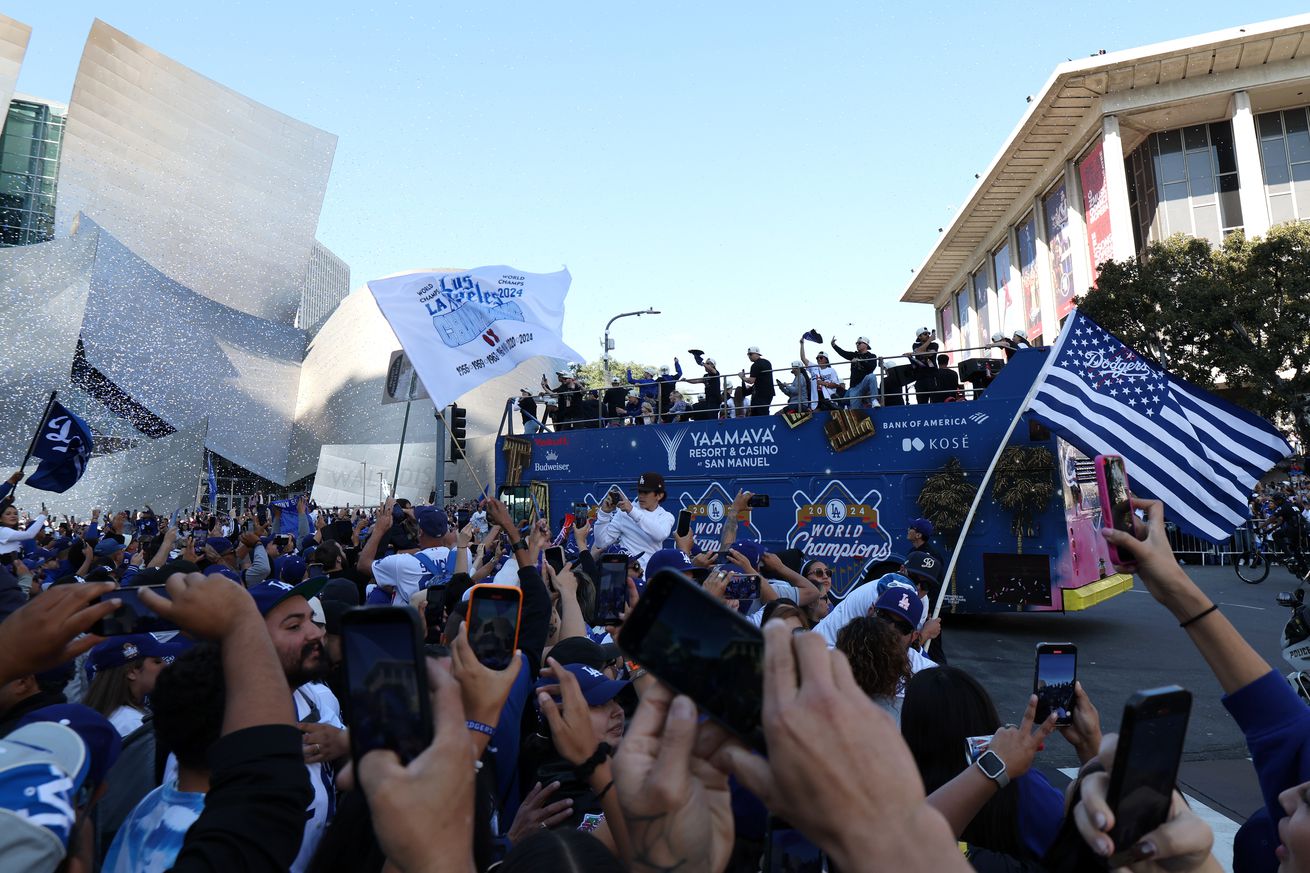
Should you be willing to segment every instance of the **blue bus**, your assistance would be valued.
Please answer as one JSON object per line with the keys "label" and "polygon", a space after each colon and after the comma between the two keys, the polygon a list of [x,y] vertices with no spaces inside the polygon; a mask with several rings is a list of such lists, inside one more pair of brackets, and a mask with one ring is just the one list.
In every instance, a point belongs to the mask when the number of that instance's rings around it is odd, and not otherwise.
{"label": "blue bus", "polygon": [[[778,415],[615,427],[585,427],[517,436],[508,405],[496,443],[496,479],[504,493],[534,507],[557,526],[567,513],[593,512],[614,484],[631,494],[640,473],[654,470],[666,478],[668,511],[691,510],[696,543],[701,550],[717,549],[726,514],[738,489],[768,496],[768,505],[747,510],[739,515],[737,538],[759,540],[768,550],[798,549],[808,557],[821,558],[833,568],[833,597],[841,598],[864,579],[880,574],[910,551],[907,535],[910,520],[935,515],[923,492],[926,481],[956,461],[966,481],[978,485],[1046,357],[1046,349],[1020,350],[974,400],[890,406],[864,411],[816,412],[804,422]],[[996,478],[990,483],[951,577],[945,581],[943,612],[1080,611],[1132,587],[1132,575],[1116,573],[1099,534],[1100,516],[1093,464],[1026,414],[1012,433],[1010,446],[1045,448],[1049,456],[1049,501],[1019,518],[996,500]],[[934,548],[949,559],[958,531],[942,531],[932,541]]]}

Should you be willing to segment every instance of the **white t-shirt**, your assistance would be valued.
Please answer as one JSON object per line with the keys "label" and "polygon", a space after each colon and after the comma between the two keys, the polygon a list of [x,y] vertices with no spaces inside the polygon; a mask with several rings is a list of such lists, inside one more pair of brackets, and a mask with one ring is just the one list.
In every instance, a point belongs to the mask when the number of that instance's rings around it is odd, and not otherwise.
{"label": "white t-shirt", "polygon": [[[299,852],[290,869],[291,873],[305,873],[335,810],[335,773],[328,763],[306,764],[313,797],[307,812],[304,834]],[[317,723],[344,729],[338,700],[327,686],[321,683],[308,683],[296,689],[293,695],[298,721],[305,721],[317,709]]]}
{"label": "white t-shirt", "polygon": [[661,505],[648,512],[633,502],[631,512],[598,510],[594,536],[596,546],[606,548],[616,543],[628,555],[640,554],[639,562],[643,572],[651,555],[664,547],[664,542],[671,534],[676,521],[673,515]]}
{"label": "white t-shirt", "polygon": [[821,380],[837,384],[841,384],[841,379],[834,368],[830,366],[825,367],[821,366],[817,366],[811,369],[817,371],[817,379],[815,383],[818,388],[820,397],[830,400],[834,397],[837,389],[819,385],[817,380]]}
{"label": "white t-shirt", "polygon": [[[407,606],[412,596],[420,590],[420,583],[429,574],[414,554],[394,554],[375,561],[371,567],[376,584],[393,590],[393,605]],[[452,550],[446,547],[434,547],[422,550],[422,554],[428,557],[436,567],[443,568]],[[472,557],[470,552],[468,567],[472,569]],[[453,574],[454,567],[453,560],[450,569]]]}

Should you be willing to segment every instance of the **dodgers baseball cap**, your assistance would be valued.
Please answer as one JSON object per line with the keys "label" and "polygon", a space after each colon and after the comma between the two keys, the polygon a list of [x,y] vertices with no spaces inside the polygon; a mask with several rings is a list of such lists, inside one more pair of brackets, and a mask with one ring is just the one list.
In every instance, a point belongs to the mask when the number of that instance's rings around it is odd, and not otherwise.
{"label": "dodgers baseball cap", "polygon": [[615,643],[599,643],[585,636],[565,638],[551,648],[549,655],[565,666],[575,665],[589,667],[595,670],[603,670],[606,663],[622,656],[618,647]]}
{"label": "dodgers baseball cap", "polygon": [[114,636],[90,649],[85,665],[88,682],[92,681],[98,672],[122,666],[141,658],[154,657],[171,664],[175,657],[191,646],[179,635],[166,642],[149,633]]}
{"label": "dodgers baseball cap", "polygon": [[90,757],[82,738],[69,726],[47,721],[19,728],[0,741],[0,855],[9,869],[29,871],[54,871],[63,862],[76,821],[76,811],[90,765]]}
{"label": "dodgers baseball cap", "polygon": [[215,553],[221,556],[233,551],[234,547],[230,539],[226,537],[210,537],[205,540],[205,546],[213,549]]}
{"label": "dodgers baseball cap", "polygon": [[[577,679],[583,695],[589,706],[597,706],[607,703],[631,686],[629,681],[611,679],[599,669],[579,663],[561,664],[563,668],[574,675]],[[559,684],[555,679],[547,677],[538,680],[535,685],[536,689]],[[540,708],[534,694],[534,703]]]}
{"label": "dodgers baseball cap", "polygon": [[422,532],[430,537],[442,537],[448,532],[448,519],[444,510],[434,506],[420,506],[415,511],[415,517]]}
{"label": "dodgers baseball cap", "polygon": [[909,524],[907,528],[918,530],[924,537],[931,537],[934,533],[935,527],[932,522],[926,518],[921,517],[912,520]]}
{"label": "dodgers baseball cap", "polygon": [[693,565],[687,558],[683,552],[678,549],[669,548],[659,550],[653,553],[649,559],[645,571],[645,577],[651,578],[660,571],[667,569],[682,572],[692,569]]}
{"label": "dodgers baseball cap", "polygon": [[891,587],[881,593],[875,603],[875,609],[883,610],[901,617],[907,621],[912,628],[918,628],[923,615],[923,604],[915,591],[909,591],[897,586]]}
{"label": "dodgers baseball cap", "polygon": [[100,786],[120,754],[122,746],[121,738],[116,728],[100,713],[82,704],[58,704],[31,711],[17,722],[17,727],[43,723],[55,723],[70,729],[78,736],[84,745],[88,761],[85,776],[85,785],[91,795]]}
{"label": "dodgers baseball cap", "polygon": [[758,346],[749,346],[747,350],[747,354],[759,354],[760,350]]}
{"label": "dodgers baseball cap", "polygon": [[304,579],[306,568],[306,563],[304,558],[298,555],[289,555],[282,561],[279,578],[283,581],[293,585],[298,584]]}
{"label": "dodgers baseball cap", "polygon": [[103,538],[94,546],[94,555],[97,557],[107,557],[124,550],[125,546],[120,542],[116,540],[108,538]]}
{"label": "dodgers baseball cap", "polygon": [[886,573],[875,582],[876,588],[879,597],[888,590],[892,588],[908,591],[917,596],[917,589],[913,582],[904,575],[897,573]]}
{"label": "dodgers baseball cap", "polygon": [[663,475],[657,472],[644,472],[639,476],[636,487],[638,491],[665,492],[665,481]]}
{"label": "dodgers baseball cap", "polygon": [[328,580],[328,577],[318,577],[295,585],[279,580],[271,580],[251,587],[249,591],[261,615],[265,616],[283,601],[294,596],[300,596],[307,600],[318,595]]}

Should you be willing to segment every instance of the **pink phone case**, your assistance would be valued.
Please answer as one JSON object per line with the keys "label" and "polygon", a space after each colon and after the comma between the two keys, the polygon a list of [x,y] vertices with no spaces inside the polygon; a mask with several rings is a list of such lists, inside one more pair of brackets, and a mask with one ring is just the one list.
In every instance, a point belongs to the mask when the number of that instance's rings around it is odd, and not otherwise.
{"label": "pink phone case", "polygon": [[[1106,471],[1107,460],[1112,459],[1123,461],[1118,455],[1096,455],[1095,460],[1095,473],[1102,518],[1102,528],[1108,525],[1113,527],[1112,499],[1110,493]],[[1108,552],[1112,562],[1117,568],[1128,570],[1135,570],[1135,562],[1131,560],[1125,560],[1123,555],[1116,549],[1114,545],[1107,542]],[[1125,485],[1129,485],[1125,468],[1124,477]],[[1131,497],[1131,487],[1128,493]]]}

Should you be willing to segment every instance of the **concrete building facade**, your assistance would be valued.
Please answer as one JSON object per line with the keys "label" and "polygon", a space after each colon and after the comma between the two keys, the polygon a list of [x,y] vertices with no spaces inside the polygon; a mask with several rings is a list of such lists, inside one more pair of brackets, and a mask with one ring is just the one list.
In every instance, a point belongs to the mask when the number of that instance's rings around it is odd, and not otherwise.
{"label": "concrete building facade", "polygon": [[1033,341],[1051,343],[1078,296],[1094,284],[1097,267],[1108,259],[1124,260],[1177,232],[1218,243],[1235,230],[1258,237],[1280,222],[1310,218],[1310,15],[1301,15],[1064,63],[1055,70],[903,292],[902,301],[933,304],[939,337],[954,362],[988,355],[981,349],[994,333],[1021,330]]}

